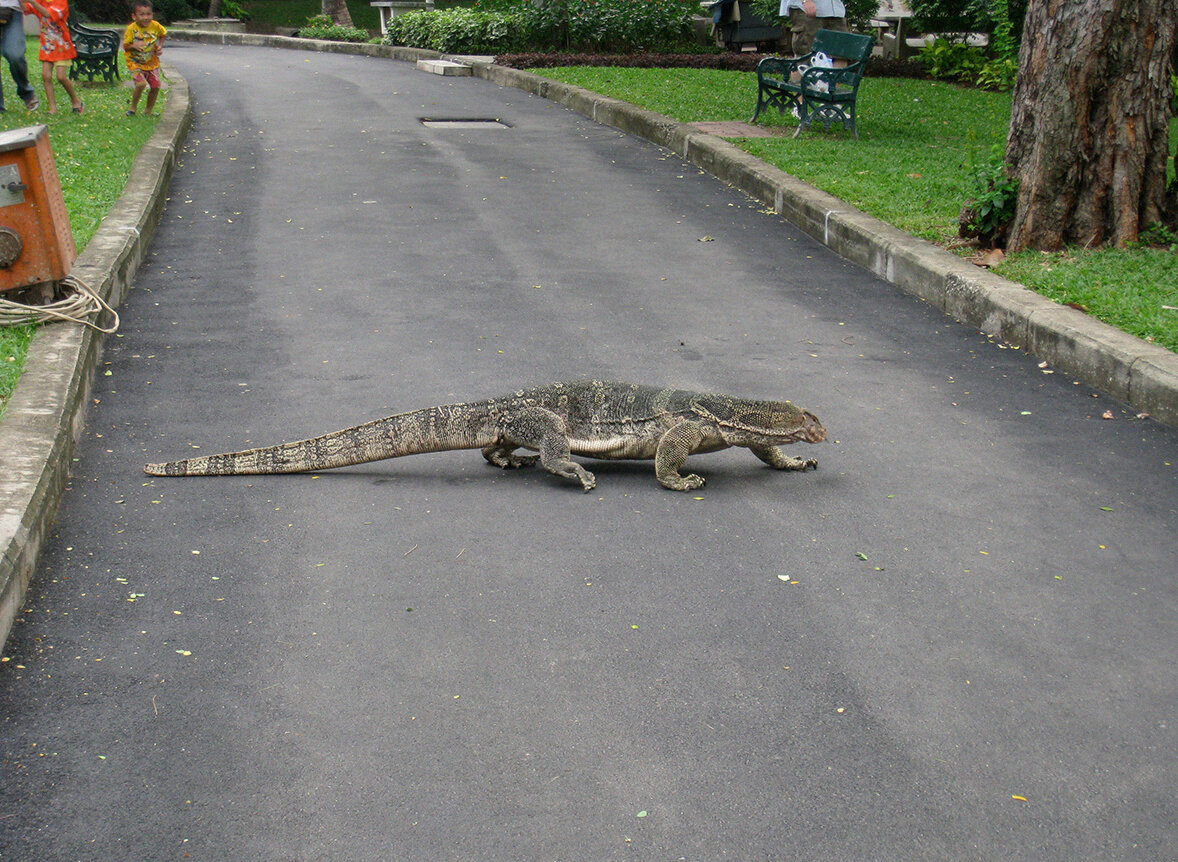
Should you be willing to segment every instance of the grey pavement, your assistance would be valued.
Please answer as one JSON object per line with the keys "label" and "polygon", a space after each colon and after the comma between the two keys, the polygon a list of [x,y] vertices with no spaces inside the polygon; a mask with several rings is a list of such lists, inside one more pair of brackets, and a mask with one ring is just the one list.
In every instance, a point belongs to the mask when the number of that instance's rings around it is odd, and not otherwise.
{"label": "grey pavement", "polygon": [[[190,83],[194,118],[158,228],[123,306],[121,337],[108,339],[68,490],[0,666],[0,859],[20,859],[1162,859],[1178,844],[1174,723],[1178,546],[1178,433],[859,268],[682,157],[494,80],[445,78],[374,57],[173,43],[168,58]],[[795,400],[819,413],[831,431],[817,473],[778,474],[740,450],[692,459],[710,484],[692,495],[659,488],[649,463],[593,463],[600,485],[591,495],[540,471],[498,472],[473,452],[421,456],[314,475],[170,480],[143,477],[142,462],[311,435],[405,409],[496,394],[528,383],[592,375]],[[425,128],[421,117],[492,117],[506,126],[490,130]]]}

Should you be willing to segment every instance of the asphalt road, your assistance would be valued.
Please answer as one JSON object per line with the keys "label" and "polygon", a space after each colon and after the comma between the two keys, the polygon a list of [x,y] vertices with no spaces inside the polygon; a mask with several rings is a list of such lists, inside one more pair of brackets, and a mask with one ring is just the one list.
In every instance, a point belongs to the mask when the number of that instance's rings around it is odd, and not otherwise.
{"label": "asphalt road", "polygon": [[[179,43],[166,56],[190,82],[197,116],[162,224],[105,355],[70,491],[0,668],[0,857],[7,860],[818,860],[1169,859],[1178,847],[1178,582],[1178,435],[956,323],[838,259],[747,199],[662,151],[520,92],[377,59]],[[740,449],[689,460],[709,485],[686,495],[661,489],[649,463],[590,463],[600,483],[591,494],[538,470],[498,472],[473,451],[421,456],[314,475],[162,480],[141,475],[143,462],[295,439],[416,407],[499,394],[526,384],[591,375],[792,400],[814,410],[830,429],[818,472],[779,474]],[[500,118],[503,129],[426,128],[419,118]]]}

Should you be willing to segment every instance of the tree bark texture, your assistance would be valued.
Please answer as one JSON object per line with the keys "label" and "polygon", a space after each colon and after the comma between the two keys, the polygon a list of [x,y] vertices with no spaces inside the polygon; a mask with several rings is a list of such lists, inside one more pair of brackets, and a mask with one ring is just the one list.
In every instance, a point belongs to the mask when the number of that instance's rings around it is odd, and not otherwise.
{"label": "tree bark texture", "polygon": [[1020,182],[1016,211],[1009,233],[1008,251],[1030,248],[1055,251],[1067,244],[1089,247],[1111,243],[1121,248],[1137,239],[1139,230],[1173,215],[1174,193],[1166,188],[1175,40],[1178,0],[1031,0],[1025,22],[1006,153],[1007,170]]}
{"label": "tree bark texture", "polygon": [[321,13],[331,18],[334,23],[348,27],[354,27],[353,20],[347,7],[345,0],[321,0]]}

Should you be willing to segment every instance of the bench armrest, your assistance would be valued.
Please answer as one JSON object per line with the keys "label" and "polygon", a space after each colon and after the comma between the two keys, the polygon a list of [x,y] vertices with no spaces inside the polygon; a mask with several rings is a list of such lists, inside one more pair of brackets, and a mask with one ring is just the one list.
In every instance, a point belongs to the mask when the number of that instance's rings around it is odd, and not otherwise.
{"label": "bench armrest", "polygon": [[824,83],[832,90],[838,84],[844,84],[854,87],[862,77],[863,67],[862,62],[843,67],[809,67],[802,73],[800,83],[803,88],[813,89],[818,83]]}
{"label": "bench armrest", "polygon": [[792,59],[777,57],[766,57],[758,62],[756,70],[759,79],[763,77],[773,77],[788,81],[791,75],[796,68],[804,63],[805,57]]}

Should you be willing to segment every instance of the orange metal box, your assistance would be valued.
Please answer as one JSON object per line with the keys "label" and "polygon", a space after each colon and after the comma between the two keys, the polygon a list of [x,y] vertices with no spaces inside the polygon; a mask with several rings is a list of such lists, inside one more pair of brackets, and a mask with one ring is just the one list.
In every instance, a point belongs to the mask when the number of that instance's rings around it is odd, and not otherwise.
{"label": "orange metal box", "polygon": [[12,290],[60,280],[66,276],[76,255],[76,249],[45,124],[0,133],[0,291]]}

